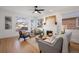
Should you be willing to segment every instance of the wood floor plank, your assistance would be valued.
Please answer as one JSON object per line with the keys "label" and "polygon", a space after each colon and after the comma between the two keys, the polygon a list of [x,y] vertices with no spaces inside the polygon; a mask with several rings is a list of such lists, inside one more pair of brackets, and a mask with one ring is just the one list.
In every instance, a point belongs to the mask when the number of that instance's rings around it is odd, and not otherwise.
{"label": "wood floor plank", "polygon": [[24,39],[18,40],[18,38],[9,38],[5,39],[0,39],[0,53],[38,53],[39,51],[37,47],[33,45],[32,45],[33,44],[36,42],[33,43],[33,41],[31,45],[31,42],[30,44],[29,41],[30,40],[31,41],[30,39],[27,39],[26,41],[22,40]]}

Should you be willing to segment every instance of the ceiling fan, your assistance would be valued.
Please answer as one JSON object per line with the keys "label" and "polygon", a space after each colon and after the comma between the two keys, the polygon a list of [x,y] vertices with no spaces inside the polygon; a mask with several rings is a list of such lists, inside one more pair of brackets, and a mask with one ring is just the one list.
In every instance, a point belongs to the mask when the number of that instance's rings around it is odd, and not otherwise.
{"label": "ceiling fan", "polygon": [[44,9],[38,9],[38,6],[34,6],[34,12],[32,13],[37,13],[41,14],[40,10],[41,11],[44,11]]}

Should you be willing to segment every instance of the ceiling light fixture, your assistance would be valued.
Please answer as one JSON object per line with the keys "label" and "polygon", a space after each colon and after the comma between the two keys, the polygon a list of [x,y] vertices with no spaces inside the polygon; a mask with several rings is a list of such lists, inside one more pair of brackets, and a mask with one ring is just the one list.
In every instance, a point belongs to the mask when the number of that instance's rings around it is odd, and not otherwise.
{"label": "ceiling light fixture", "polygon": [[34,13],[37,14],[39,12],[35,11]]}

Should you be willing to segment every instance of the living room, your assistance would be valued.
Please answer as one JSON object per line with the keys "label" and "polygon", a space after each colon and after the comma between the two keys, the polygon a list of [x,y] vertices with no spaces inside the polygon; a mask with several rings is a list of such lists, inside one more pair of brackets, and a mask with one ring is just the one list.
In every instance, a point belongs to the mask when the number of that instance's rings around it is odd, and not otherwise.
{"label": "living room", "polygon": [[[75,52],[75,53],[79,52],[79,42],[78,38],[79,32],[79,7],[77,6],[0,6],[0,40],[1,44],[0,48],[0,52],[5,53],[58,53],[56,52],[61,53],[71,53]],[[58,41],[55,43],[53,42],[57,41],[53,39],[55,39],[60,36],[60,37],[64,37],[66,32],[71,33],[72,33],[71,38],[68,43],[66,39],[68,39],[67,37],[63,38],[63,44],[62,42],[59,46],[61,47],[59,47],[57,46],[56,50],[55,50],[53,45],[49,47],[49,50],[47,46],[47,45],[45,47],[42,45],[43,47],[41,48],[38,40],[45,39],[42,41],[46,41],[46,44],[58,44],[59,41]],[[22,34],[26,36],[22,37],[20,37],[19,32],[20,31],[22,31]],[[41,9],[43,11],[37,11]],[[62,38],[60,39],[59,37],[60,41]],[[61,48],[62,45],[63,48]],[[61,50],[63,51],[60,51]]]}

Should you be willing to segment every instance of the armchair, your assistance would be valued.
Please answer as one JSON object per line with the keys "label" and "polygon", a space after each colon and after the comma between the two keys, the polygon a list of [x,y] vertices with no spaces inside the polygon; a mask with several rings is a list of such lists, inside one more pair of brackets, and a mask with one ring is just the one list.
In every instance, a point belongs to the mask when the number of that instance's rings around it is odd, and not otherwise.
{"label": "armchair", "polygon": [[64,38],[58,37],[60,38],[56,38],[53,43],[50,43],[45,41],[41,39],[37,39],[38,44],[40,51],[40,52],[45,53],[61,53],[62,51],[63,39]]}

